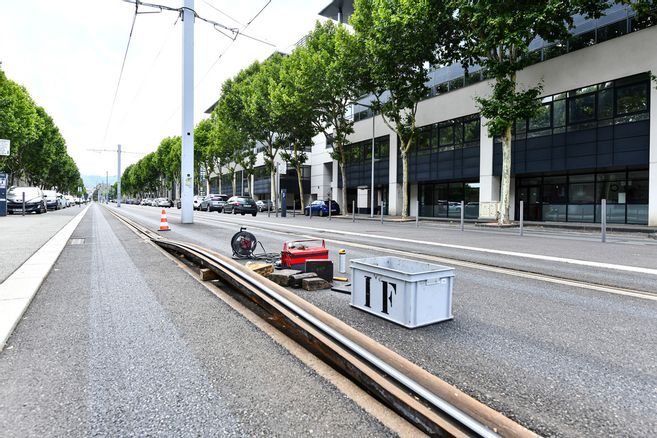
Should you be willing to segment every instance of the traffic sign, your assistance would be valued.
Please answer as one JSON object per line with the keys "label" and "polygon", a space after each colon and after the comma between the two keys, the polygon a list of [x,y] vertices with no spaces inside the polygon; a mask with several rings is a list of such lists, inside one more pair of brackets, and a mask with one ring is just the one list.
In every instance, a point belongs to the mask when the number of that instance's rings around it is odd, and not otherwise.
{"label": "traffic sign", "polygon": [[0,139],[0,156],[6,156],[10,155],[10,140],[4,139]]}

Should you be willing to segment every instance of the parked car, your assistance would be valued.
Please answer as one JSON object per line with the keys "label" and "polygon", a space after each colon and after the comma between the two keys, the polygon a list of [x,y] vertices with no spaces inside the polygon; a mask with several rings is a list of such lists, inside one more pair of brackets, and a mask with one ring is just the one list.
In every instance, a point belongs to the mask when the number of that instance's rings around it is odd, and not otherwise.
{"label": "parked car", "polygon": [[148,198],[143,198],[140,203],[140,205],[145,206],[151,205],[150,204],[150,199]]}
{"label": "parked car", "polygon": [[[312,210],[312,215],[324,216],[328,216],[329,212],[328,201],[316,200],[309,205],[304,208],[304,213],[307,217]],[[336,201],[330,201],[331,205],[331,215],[340,215],[340,208]]]}
{"label": "parked car", "polygon": [[226,203],[223,207],[223,213],[230,213],[237,214],[239,213],[243,215],[250,214],[255,217],[258,212],[258,208],[255,201],[252,198],[243,196],[232,196]]}
{"label": "parked car", "polygon": [[67,201],[67,206],[71,207],[75,205],[76,205],[76,201],[74,197],[71,195],[64,195],[61,197]]}
{"label": "parked car", "polygon": [[61,195],[56,192],[57,191],[51,190],[44,190],[43,195],[46,201],[46,208],[49,210],[57,210],[65,208],[66,204],[61,200]]}
{"label": "parked car", "polygon": [[274,207],[272,201],[270,200],[257,200],[256,203],[259,212],[268,211],[273,211]]}
{"label": "parked car", "polygon": [[228,199],[228,196],[224,195],[216,194],[210,194],[204,197],[199,207],[200,210],[209,211],[207,212],[216,211],[221,212],[223,211],[223,207]]}
{"label": "parked car", "polygon": [[9,214],[18,213],[22,213],[23,203],[23,192],[25,195],[25,212],[35,212],[39,214],[47,212],[46,198],[40,188],[34,187],[11,187],[7,193],[7,210]]}
{"label": "parked car", "polygon": [[173,207],[173,201],[169,199],[165,198],[156,198],[154,201],[154,205],[158,207],[169,208],[169,207]]}
{"label": "parked car", "polygon": [[[203,197],[196,195],[194,195],[193,200],[193,210],[198,210],[200,209],[200,205],[203,199]],[[179,198],[176,202],[176,207],[181,210],[181,198]]]}

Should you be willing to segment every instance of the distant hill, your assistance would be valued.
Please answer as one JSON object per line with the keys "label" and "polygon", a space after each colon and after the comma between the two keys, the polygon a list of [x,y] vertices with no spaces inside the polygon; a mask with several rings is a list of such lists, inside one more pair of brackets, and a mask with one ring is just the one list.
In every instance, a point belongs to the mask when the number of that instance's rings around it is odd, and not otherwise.
{"label": "distant hill", "polygon": [[[81,175],[84,182],[84,187],[95,187],[99,183],[105,183],[106,179],[105,175],[99,176],[101,175]],[[108,180],[110,185],[117,181],[116,176],[109,176]]]}

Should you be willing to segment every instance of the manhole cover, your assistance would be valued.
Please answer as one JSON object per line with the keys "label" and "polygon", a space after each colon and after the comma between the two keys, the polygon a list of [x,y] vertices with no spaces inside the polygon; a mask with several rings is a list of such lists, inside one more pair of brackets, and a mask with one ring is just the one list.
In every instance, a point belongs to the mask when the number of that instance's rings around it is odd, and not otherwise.
{"label": "manhole cover", "polygon": [[80,238],[73,238],[75,239],[70,239],[69,244],[72,245],[79,245],[84,244],[85,240],[86,239]]}

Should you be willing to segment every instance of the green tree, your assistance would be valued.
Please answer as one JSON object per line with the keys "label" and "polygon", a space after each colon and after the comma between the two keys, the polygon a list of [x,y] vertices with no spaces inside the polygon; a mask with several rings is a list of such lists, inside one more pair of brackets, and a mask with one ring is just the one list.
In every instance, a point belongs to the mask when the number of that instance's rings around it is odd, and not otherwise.
{"label": "green tree", "polygon": [[243,172],[246,176],[247,180],[247,188],[250,196],[252,196],[251,177],[254,173],[255,166],[257,157],[253,147],[248,147],[236,150],[236,163],[242,168]]}
{"label": "green tree", "polygon": [[0,169],[10,172],[10,184],[14,184],[15,178],[23,176],[22,159],[23,148],[28,144],[35,141],[38,137],[41,129],[40,119],[37,113],[35,104],[26,89],[6,77],[4,72],[0,69],[0,138],[11,140],[11,149],[9,157],[0,157]]}
{"label": "green tree", "polygon": [[274,208],[278,208],[278,190],[276,186],[275,169],[275,161],[280,149],[285,143],[279,131],[281,123],[277,118],[272,106],[271,92],[280,79],[280,70],[283,57],[282,53],[276,52],[262,63],[256,62],[239,74],[237,81],[240,99],[242,100],[244,120],[243,121],[249,140],[263,145],[263,154],[265,165],[269,172],[271,188],[270,192],[271,198],[274,203]]}
{"label": "green tree", "polygon": [[198,154],[199,168],[203,168],[205,175],[205,181],[199,181],[200,184],[206,184],[206,193],[210,192],[209,182],[211,173],[215,170],[215,160],[216,148],[214,144],[214,138],[212,132],[213,123],[211,119],[204,119],[199,122],[195,128],[194,133],[195,151],[195,155]]}
{"label": "green tree", "polygon": [[[282,75],[284,81],[292,84],[289,100],[299,107],[304,108],[302,116],[306,119],[300,129],[308,130],[309,121],[313,126],[314,132],[322,132],[332,143],[331,157],[339,164],[343,186],[341,203],[345,212],[347,205],[347,177],[345,167],[347,138],[353,131],[353,120],[347,116],[351,104],[362,94],[359,86],[360,66],[362,62],[361,48],[353,36],[344,25],[328,21],[324,23],[317,22],[313,31],[307,36],[305,45],[299,47],[285,60]],[[305,154],[300,154],[306,146],[305,141],[309,133],[295,136],[303,140],[287,144],[288,150],[292,148],[289,162],[296,170],[300,178],[300,167],[305,161]]]}
{"label": "green tree", "polygon": [[416,133],[416,116],[418,103],[428,95],[429,66],[444,64],[449,49],[454,43],[454,21],[448,3],[425,0],[355,0],[355,11],[350,20],[355,30],[358,43],[366,49],[361,64],[364,68],[359,72],[364,79],[362,85],[364,90],[374,95],[373,109],[382,114],[384,123],[398,135],[403,171],[402,190],[403,194],[402,217],[408,216],[408,159]]}
{"label": "green tree", "polygon": [[211,119],[211,126],[212,152],[214,159],[225,166],[232,182],[232,192],[236,194],[235,174],[237,165],[246,166],[245,170],[252,175],[255,162],[255,140],[260,131],[255,130],[253,113],[249,109],[252,90],[249,82],[259,69],[259,65],[257,63],[239,73],[236,78],[227,80],[222,86],[221,96]]}
{"label": "green tree", "polygon": [[541,0],[520,2],[507,0],[482,1],[474,0],[453,0],[458,28],[461,32],[455,59],[466,65],[479,64],[487,70],[489,76],[494,79],[493,89],[490,97],[477,99],[482,115],[486,119],[489,134],[502,139],[503,161],[501,188],[500,224],[509,223],[512,129],[515,120],[531,118],[540,108],[538,98],[542,90],[541,84],[519,89],[516,73],[535,61],[528,45],[538,36],[547,41],[566,40],[573,25],[573,14],[582,14],[597,16],[609,5],[603,0]]}

